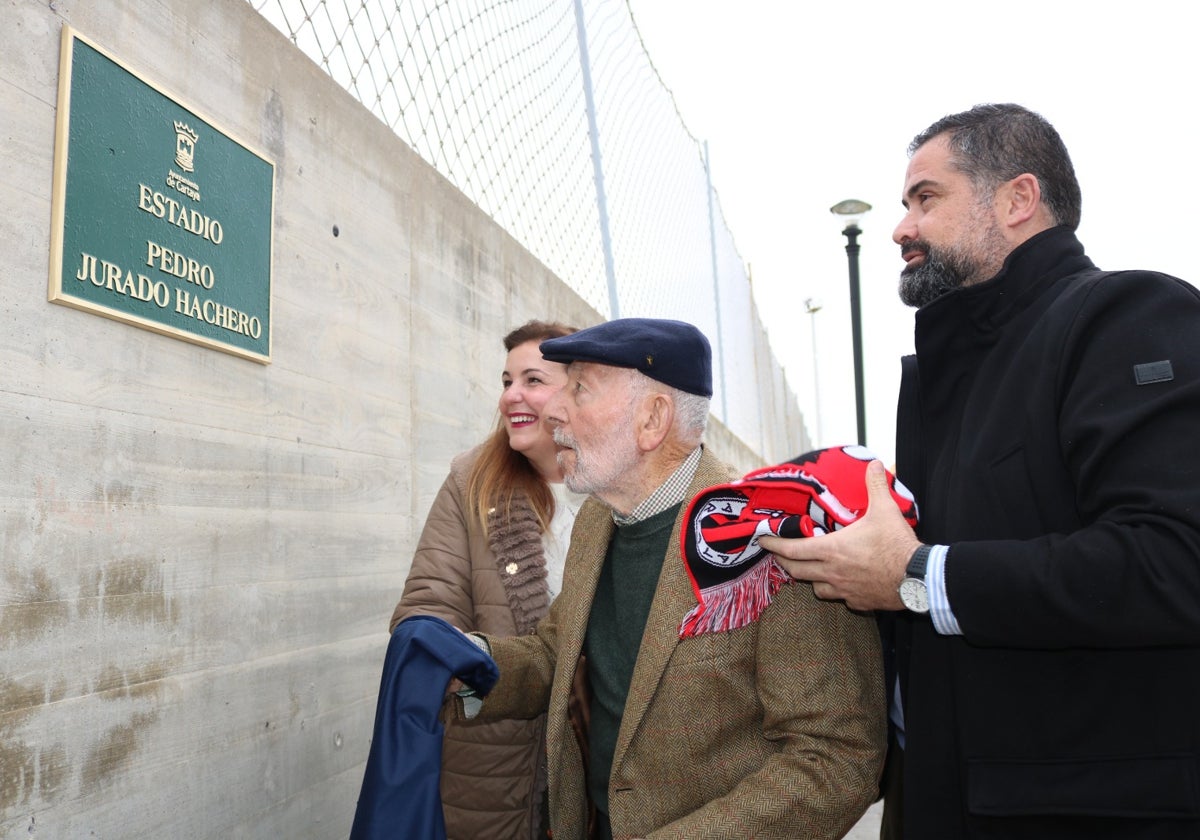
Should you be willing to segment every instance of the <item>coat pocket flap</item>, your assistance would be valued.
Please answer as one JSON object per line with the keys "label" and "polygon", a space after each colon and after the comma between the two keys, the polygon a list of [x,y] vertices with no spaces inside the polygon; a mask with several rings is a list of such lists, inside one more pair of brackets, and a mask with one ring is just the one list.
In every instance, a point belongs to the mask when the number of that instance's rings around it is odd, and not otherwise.
{"label": "coat pocket flap", "polygon": [[968,806],[971,814],[993,816],[1043,815],[1049,814],[1123,817],[1200,818],[1200,787],[1197,776],[1197,757],[1189,754],[1171,755],[1030,761],[1023,760],[969,759],[967,772]]}

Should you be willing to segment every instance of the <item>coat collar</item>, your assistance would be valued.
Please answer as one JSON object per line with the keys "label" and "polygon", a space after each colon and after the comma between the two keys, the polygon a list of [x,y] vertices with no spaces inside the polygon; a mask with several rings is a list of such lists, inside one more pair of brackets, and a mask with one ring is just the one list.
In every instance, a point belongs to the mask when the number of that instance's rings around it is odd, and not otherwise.
{"label": "coat collar", "polygon": [[1017,247],[1009,254],[997,275],[988,281],[948,292],[917,311],[915,325],[916,350],[919,358],[968,356],[981,347],[990,345],[1003,327],[1031,307],[1035,306],[1064,279],[1079,272],[1095,268],[1072,230],[1062,225],[1039,233]]}

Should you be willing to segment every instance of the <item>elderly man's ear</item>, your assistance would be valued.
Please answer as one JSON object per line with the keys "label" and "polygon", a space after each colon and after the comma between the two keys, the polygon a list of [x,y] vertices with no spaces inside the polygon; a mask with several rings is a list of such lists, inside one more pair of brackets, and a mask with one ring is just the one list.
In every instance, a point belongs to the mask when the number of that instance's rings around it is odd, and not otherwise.
{"label": "elderly man's ear", "polygon": [[667,437],[673,424],[674,414],[674,403],[666,394],[653,394],[644,400],[636,416],[638,446],[644,452],[649,452],[659,448]]}

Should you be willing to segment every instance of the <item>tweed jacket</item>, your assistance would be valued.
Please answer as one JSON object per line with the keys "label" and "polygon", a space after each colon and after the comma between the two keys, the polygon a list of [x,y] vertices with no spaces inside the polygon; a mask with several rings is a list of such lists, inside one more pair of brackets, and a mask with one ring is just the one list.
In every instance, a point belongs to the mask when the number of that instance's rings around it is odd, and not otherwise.
{"label": "tweed jacket", "polygon": [[[428,515],[401,598],[392,617],[390,629],[412,614],[436,615],[464,631],[479,631],[501,635],[529,634],[549,609],[542,541],[534,511],[524,497],[515,498],[507,521],[493,512],[486,537],[466,503],[466,481],[479,448],[457,455]],[[537,716],[529,720],[507,720],[486,724],[447,722],[442,755],[441,793],[449,840],[518,840],[537,836],[546,785],[542,746],[545,717]]]}
{"label": "tweed jacket", "polygon": [[[725,840],[732,838],[840,838],[876,796],[885,738],[885,708],[877,630],[869,617],[852,613],[840,603],[816,600],[809,585],[797,582],[783,587],[757,623],[733,631],[679,639],[679,622],[696,603],[680,551],[681,510],[652,603],[620,727],[609,784],[609,816],[614,838]],[[614,526],[609,507],[591,498],[576,517],[562,591],[535,635],[516,638],[487,637],[502,677],[484,702],[480,718],[533,717],[548,708],[547,733],[551,820],[555,840],[583,840],[587,835],[587,788],[580,744],[567,718],[594,592]],[[689,496],[732,477],[729,469],[705,451],[688,492]]]}

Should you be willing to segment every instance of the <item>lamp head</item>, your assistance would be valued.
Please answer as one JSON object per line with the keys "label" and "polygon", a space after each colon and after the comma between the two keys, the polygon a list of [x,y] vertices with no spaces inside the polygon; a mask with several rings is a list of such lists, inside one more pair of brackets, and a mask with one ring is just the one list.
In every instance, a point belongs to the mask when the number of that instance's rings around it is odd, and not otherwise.
{"label": "lamp head", "polygon": [[869,203],[855,199],[848,199],[839,202],[830,208],[830,212],[840,217],[843,221],[845,229],[858,228],[861,218],[873,208]]}

